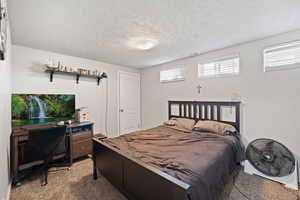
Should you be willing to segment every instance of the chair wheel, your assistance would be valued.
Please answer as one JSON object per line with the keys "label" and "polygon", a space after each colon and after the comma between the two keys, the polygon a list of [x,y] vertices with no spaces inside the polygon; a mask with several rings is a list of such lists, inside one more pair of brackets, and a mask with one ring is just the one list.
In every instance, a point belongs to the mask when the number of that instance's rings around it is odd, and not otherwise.
{"label": "chair wheel", "polygon": [[49,183],[43,182],[45,183],[41,183],[42,188],[43,187],[47,185]]}
{"label": "chair wheel", "polygon": [[15,185],[17,187],[21,186],[22,185],[21,182],[16,182]]}
{"label": "chair wheel", "polygon": [[48,184],[46,180],[41,180],[41,186],[43,187],[47,185]]}

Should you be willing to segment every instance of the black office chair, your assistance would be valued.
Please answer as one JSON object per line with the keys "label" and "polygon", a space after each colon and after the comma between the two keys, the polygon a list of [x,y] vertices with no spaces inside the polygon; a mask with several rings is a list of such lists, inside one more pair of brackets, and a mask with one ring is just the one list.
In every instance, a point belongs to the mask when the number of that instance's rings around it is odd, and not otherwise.
{"label": "black office chair", "polygon": [[61,143],[65,142],[66,132],[66,126],[61,126],[53,128],[42,130],[34,130],[30,131],[28,143],[28,146],[35,155],[35,157],[40,159],[44,161],[43,165],[42,166],[43,175],[44,175],[42,180],[41,181],[41,185],[43,186],[47,185],[48,181],[48,172],[49,170],[52,166],[53,157],[57,151],[58,148]]}

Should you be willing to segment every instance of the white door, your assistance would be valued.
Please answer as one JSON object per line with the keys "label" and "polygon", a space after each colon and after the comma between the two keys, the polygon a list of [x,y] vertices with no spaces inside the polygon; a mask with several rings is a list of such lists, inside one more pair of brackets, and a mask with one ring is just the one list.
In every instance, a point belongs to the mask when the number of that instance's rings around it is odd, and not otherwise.
{"label": "white door", "polygon": [[138,130],[140,127],[140,75],[137,73],[132,73],[119,71],[119,131],[120,135]]}

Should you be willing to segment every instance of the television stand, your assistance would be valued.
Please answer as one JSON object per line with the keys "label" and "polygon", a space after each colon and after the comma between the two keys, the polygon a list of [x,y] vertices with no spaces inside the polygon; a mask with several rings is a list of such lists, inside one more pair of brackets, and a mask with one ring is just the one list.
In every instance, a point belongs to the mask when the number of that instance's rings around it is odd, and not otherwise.
{"label": "television stand", "polygon": [[[26,126],[13,128],[11,136],[11,176],[14,183],[17,183],[19,179],[19,172],[24,169],[40,164],[42,162],[34,157],[36,156],[26,150],[26,145],[29,139],[30,132],[33,131],[44,130],[48,130],[60,126],[55,123],[47,123],[45,124],[28,125]],[[69,164],[71,167],[73,160],[78,158],[92,153],[93,123],[89,122],[84,123],[74,123],[67,126],[67,130],[66,134],[65,143],[58,147],[58,151],[54,158],[64,158]]]}

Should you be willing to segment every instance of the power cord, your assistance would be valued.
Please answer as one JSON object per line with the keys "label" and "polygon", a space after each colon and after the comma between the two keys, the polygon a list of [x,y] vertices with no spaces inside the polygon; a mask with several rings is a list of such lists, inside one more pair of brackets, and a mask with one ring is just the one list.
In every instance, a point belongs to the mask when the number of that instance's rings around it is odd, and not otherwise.
{"label": "power cord", "polygon": [[240,190],[236,185],[235,183],[234,186],[240,194],[246,198],[247,200],[251,200],[249,197],[242,192]]}

